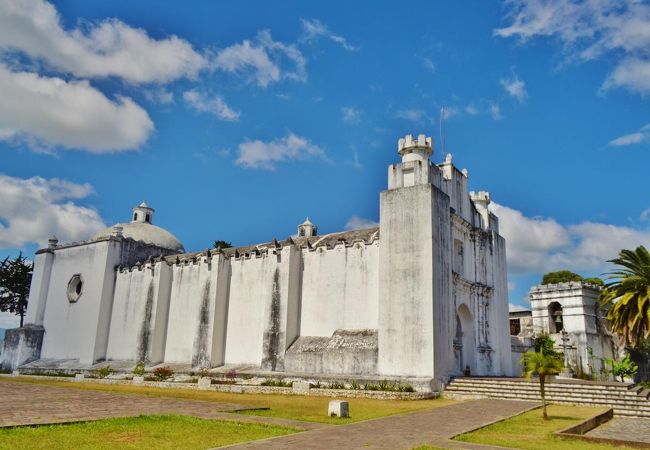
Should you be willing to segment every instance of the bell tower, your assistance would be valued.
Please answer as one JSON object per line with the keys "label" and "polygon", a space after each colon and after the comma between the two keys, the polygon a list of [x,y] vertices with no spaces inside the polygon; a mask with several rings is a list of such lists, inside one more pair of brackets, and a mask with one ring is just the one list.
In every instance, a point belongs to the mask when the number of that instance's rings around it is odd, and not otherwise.
{"label": "bell tower", "polygon": [[380,202],[379,301],[379,325],[378,329],[379,351],[378,368],[380,373],[388,375],[426,377],[437,378],[436,368],[439,364],[440,352],[435,351],[442,340],[436,338],[451,331],[446,329],[456,324],[445,324],[444,311],[450,300],[451,270],[447,262],[445,251],[449,248],[450,232],[450,200],[448,195],[439,188],[441,175],[438,167],[429,160],[434,151],[432,138],[421,134],[415,140],[410,134],[398,141],[397,150],[402,162],[388,166],[388,189],[381,193]]}
{"label": "bell tower", "polygon": [[317,226],[311,222],[308,216],[305,221],[298,226],[298,237],[312,237],[317,236]]}
{"label": "bell tower", "polygon": [[146,223],[151,224],[153,216],[154,209],[149,207],[144,200],[141,204],[136,207],[132,208],[133,215],[132,216],[132,223]]}

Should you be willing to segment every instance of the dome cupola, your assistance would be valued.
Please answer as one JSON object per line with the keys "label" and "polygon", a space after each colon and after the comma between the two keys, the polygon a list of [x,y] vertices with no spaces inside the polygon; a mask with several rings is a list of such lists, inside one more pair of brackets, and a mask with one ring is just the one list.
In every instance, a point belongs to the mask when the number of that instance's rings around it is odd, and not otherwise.
{"label": "dome cupola", "polygon": [[132,208],[133,214],[131,223],[135,223],[137,222],[142,223],[146,223],[151,224],[153,216],[154,210],[155,209],[151,208],[143,201],[139,206]]}
{"label": "dome cupola", "polygon": [[317,236],[317,226],[310,221],[308,216],[305,221],[298,226],[298,237],[312,237]]}
{"label": "dome cupola", "polygon": [[132,208],[131,223],[118,223],[95,234],[93,240],[110,237],[121,236],[176,252],[184,252],[184,247],[178,239],[166,230],[162,228],[152,224],[154,209],[150,207],[143,201],[139,206]]}

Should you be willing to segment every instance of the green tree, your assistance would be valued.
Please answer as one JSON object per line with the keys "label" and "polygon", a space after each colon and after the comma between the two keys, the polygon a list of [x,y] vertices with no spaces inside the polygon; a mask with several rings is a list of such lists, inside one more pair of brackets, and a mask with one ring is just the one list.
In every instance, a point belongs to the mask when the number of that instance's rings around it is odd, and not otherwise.
{"label": "green tree", "polygon": [[604,287],[605,283],[604,282],[601,278],[597,277],[592,277],[588,278],[585,278],[583,281],[586,283],[599,286]]}
{"label": "green tree", "polygon": [[604,361],[609,364],[611,368],[611,372],[614,377],[620,377],[622,383],[625,377],[632,377],[636,374],[638,370],[638,366],[632,361],[630,356],[631,355],[627,354],[624,359],[619,362],[614,359],[610,358],[605,358]]}
{"label": "green tree", "polygon": [[560,353],[559,353],[554,350],[555,342],[551,336],[547,333],[542,332],[535,337],[534,342],[534,346],[535,352],[541,352],[547,355],[552,355],[560,357]]}
{"label": "green tree", "polygon": [[606,313],[606,317],[612,330],[621,337],[624,345],[632,347],[636,346],[639,340],[647,338],[650,334],[650,254],[644,246],[640,246],[635,250],[621,250],[619,257],[608,261],[620,266],[620,268],[608,273],[608,280],[613,280],[606,284],[599,300]]}
{"label": "green tree", "polygon": [[6,258],[0,262],[0,311],[13,313],[20,316],[20,328],[24,323],[24,317],[26,313],[33,268],[33,264],[20,254],[14,259]]}
{"label": "green tree", "polygon": [[221,249],[230,248],[232,247],[232,243],[227,241],[221,240],[215,240],[214,243],[214,248],[219,248]]}
{"label": "green tree", "polygon": [[542,280],[542,284],[552,284],[568,282],[575,281],[583,281],[583,277],[571,271],[567,270],[560,270],[562,271],[550,272],[545,274]]}
{"label": "green tree", "polygon": [[539,376],[540,390],[540,395],[542,400],[543,412],[543,416],[544,420],[548,420],[545,395],[545,388],[546,378],[551,375],[557,375],[563,368],[563,361],[555,354],[547,354],[542,351],[538,352],[529,351],[524,354],[519,362],[523,367],[522,371],[525,377],[529,379],[534,375]]}

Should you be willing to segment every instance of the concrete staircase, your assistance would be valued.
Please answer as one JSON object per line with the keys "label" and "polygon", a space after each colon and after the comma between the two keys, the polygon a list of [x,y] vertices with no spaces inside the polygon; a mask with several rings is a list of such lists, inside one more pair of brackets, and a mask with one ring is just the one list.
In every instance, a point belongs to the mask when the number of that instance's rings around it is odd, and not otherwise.
{"label": "concrete staircase", "polygon": [[[598,382],[578,380],[556,380],[546,383],[546,397],[548,402],[560,404],[572,404],[613,408],[615,415],[622,416],[650,418],[650,390],[634,385],[615,382]],[[538,380],[534,379],[530,381],[519,378],[492,378],[460,377],[452,380],[444,390],[443,396],[447,398],[462,399],[492,398],[518,400],[540,400]]]}

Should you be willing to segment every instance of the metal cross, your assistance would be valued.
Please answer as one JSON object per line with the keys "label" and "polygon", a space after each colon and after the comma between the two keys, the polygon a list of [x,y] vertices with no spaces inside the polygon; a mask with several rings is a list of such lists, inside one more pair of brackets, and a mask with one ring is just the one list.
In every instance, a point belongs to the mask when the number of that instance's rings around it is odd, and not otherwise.
{"label": "metal cross", "polygon": [[561,341],[562,339],[562,343],[564,355],[564,367],[567,368],[569,367],[569,363],[568,356],[567,347],[569,342],[569,338],[568,334],[569,333],[564,330],[561,331],[562,336]]}

